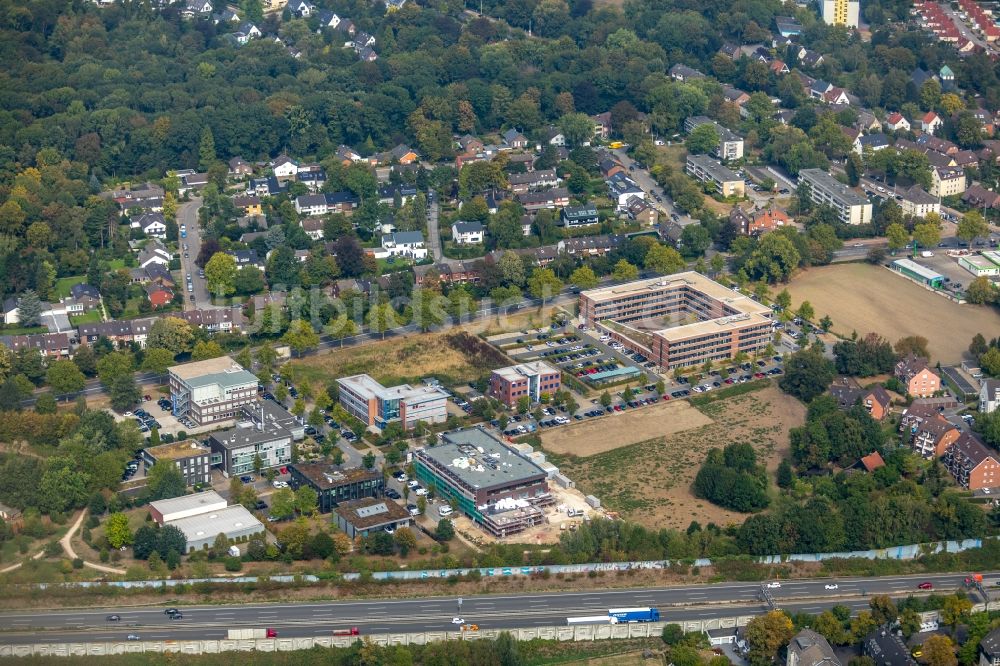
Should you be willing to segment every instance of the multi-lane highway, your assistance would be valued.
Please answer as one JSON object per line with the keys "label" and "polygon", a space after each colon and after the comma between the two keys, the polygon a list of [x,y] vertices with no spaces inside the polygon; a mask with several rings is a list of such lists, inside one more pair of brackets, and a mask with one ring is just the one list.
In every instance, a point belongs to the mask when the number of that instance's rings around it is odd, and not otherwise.
{"label": "multi-lane highway", "polygon": [[[122,640],[131,632],[146,640],[181,639],[216,639],[224,637],[228,628],[269,627],[277,629],[280,636],[313,636],[357,626],[362,634],[454,630],[453,619],[458,616],[485,629],[561,625],[567,617],[597,615],[615,607],[650,606],[659,608],[663,620],[693,620],[754,614],[767,609],[760,597],[760,583],[722,583],[709,585],[554,593],[473,596],[462,600],[461,611],[456,597],[279,604],[246,604],[207,606],[180,606],[184,619],[170,620],[163,612],[169,606],[57,610],[29,610],[0,613],[0,644]],[[780,608],[816,614],[839,603],[857,610],[866,607],[871,594],[888,594],[895,597],[925,593],[916,587],[923,582],[931,582],[937,592],[955,590],[963,585],[964,573],[873,578],[807,579],[780,582],[780,587],[768,589]],[[118,622],[106,621],[110,614],[121,616]]]}

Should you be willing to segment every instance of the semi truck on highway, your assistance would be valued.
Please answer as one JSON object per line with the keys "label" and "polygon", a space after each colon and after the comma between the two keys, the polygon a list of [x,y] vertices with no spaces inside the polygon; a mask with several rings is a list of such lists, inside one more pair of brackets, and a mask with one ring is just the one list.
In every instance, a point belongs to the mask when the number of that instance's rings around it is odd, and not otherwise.
{"label": "semi truck on highway", "polygon": [[248,640],[270,638],[276,638],[277,634],[276,630],[272,628],[247,628],[245,629],[229,629],[227,635],[228,639],[235,640]]}
{"label": "semi truck on highway", "polygon": [[610,624],[644,622],[655,622],[660,620],[659,610],[655,608],[644,607],[637,608],[610,609],[606,615],[573,617],[567,618],[567,625],[588,624]]}
{"label": "semi truck on highway", "polygon": [[646,607],[634,608],[610,609],[608,612],[609,617],[613,618],[613,622],[620,623],[645,622],[654,622],[659,621],[660,617],[658,609]]}

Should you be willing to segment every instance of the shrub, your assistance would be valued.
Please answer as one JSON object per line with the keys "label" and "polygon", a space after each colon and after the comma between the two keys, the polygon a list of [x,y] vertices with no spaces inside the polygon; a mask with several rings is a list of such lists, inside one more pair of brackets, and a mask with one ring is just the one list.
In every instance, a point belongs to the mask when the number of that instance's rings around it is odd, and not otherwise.
{"label": "shrub", "polygon": [[72,564],[73,568],[78,570],[83,568],[84,564],[84,563],[83,559],[78,557],[78,558],[73,559]]}
{"label": "shrub", "polygon": [[242,568],[242,562],[239,558],[235,557],[225,557],[224,560],[224,566],[226,571],[233,572],[239,572]]}

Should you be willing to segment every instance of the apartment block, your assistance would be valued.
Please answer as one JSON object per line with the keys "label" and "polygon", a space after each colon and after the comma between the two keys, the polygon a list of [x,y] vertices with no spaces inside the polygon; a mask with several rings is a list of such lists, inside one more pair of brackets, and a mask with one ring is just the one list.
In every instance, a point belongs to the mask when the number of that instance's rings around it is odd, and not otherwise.
{"label": "apartment block", "polygon": [[447,420],[446,403],[448,394],[438,387],[428,386],[413,387],[405,384],[387,388],[366,374],[361,374],[338,379],[340,402],[344,409],[367,425],[382,428],[393,422],[400,422],[407,431],[413,428],[420,420],[429,423],[439,423]]}
{"label": "apartment block", "polygon": [[712,182],[723,197],[743,197],[745,193],[745,181],[733,171],[707,156],[701,155],[688,155],[686,163],[686,170],[689,175],[702,182]]}
{"label": "apartment block", "polygon": [[806,182],[810,187],[811,199],[815,204],[829,206],[837,212],[840,220],[845,224],[858,225],[871,223],[872,217],[872,205],[870,201],[839,181],[827,172],[819,169],[803,169],[799,174],[800,181]]}
{"label": "apartment block", "polygon": [[228,357],[218,358],[175,366],[168,370],[173,416],[187,417],[199,426],[231,420],[237,416],[243,406],[256,401],[258,378]]}
{"label": "apartment block", "polygon": [[895,377],[904,384],[908,393],[915,397],[929,397],[934,395],[941,387],[940,377],[930,369],[928,359],[911,354],[897,363],[895,367]]}
{"label": "apartment block", "polygon": [[699,126],[707,124],[714,126],[719,137],[719,143],[714,151],[714,155],[720,159],[725,161],[738,160],[744,158],[744,139],[740,136],[712,119],[705,116],[693,116],[686,119],[684,123],[685,132],[689,133]]}
{"label": "apartment block", "polygon": [[673,275],[636,281],[616,286],[585,291],[580,294],[580,312],[587,325],[598,329],[628,348],[645,356],[664,369],[703,364],[707,360],[718,361],[730,359],[741,353],[753,355],[767,347],[772,337],[772,314],[769,308],[696,272],[691,271]]}
{"label": "apartment block", "polygon": [[1000,455],[995,451],[988,448],[973,433],[963,433],[948,450],[944,458],[944,463],[960,485],[970,490],[977,490],[1000,487]]}
{"label": "apartment block", "polygon": [[541,361],[536,361],[497,369],[492,372],[490,379],[490,394],[505,404],[509,407],[514,407],[522,396],[528,396],[533,404],[539,402],[542,394],[551,395],[561,389],[561,373],[559,369]]}
{"label": "apartment block", "polygon": [[859,0],[822,0],[822,14],[824,22],[830,25],[845,26],[851,28],[857,28],[859,24],[860,10],[860,4]]}

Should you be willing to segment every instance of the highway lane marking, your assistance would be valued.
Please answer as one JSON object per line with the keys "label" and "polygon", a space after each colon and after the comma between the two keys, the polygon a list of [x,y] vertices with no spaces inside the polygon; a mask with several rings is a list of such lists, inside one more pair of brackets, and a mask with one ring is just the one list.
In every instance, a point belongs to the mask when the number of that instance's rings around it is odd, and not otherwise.
{"label": "highway lane marking", "polygon": [[[311,604],[272,604],[253,606],[238,606],[240,611],[268,609],[279,610],[340,609],[347,613],[353,607],[415,604],[425,600],[392,600],[337,602],[327,602]],[[906,587],[916,580],[931,580],[953,582],[959,586],[965,578],[962,574],[915,574],[910,576],[886,578],[863,578],[841,579],[844,583],[852,582],[861,585],[878,587],[900,585]],[[661,594],[683,592],[695,586],[675,586],[662,588],[639,588],[611,591],[602,594],[602,599],[611,596],[634,595],[638,592],[649,594]],[[717,583],[700,587],[712,591],[743,591],[752,592],[759,589],[760,583],[746,584]],[[568,597],[582,597],[584,601],[595,598],[593,592],[569,592],[562,594],[532,595],[538,598],[548,598],[559,604]],[[27,618],[39,617],[49,619],[60,618],[60,613],[43,612],[39,613],[0,613],[0,618],[20,617]],[[490,595],[477,595],[476,599],[507,600],[523,601],[526,596]],[[184,610],[206,610],[215,613],[230,606],[191,606]],[[118,609],[107,607],[83,612],[87,616],[102,615]],[[134,614],[145,614],[161,615],[159,609],[129,611]],[[831,578],[805,579],[802,583],[820,584]],[[984,572],[984,575],[995,575],[999,572]],[[79,621],[79,616],[75,615],[68,618]],[[868,589],[868,593],[875,593],[874,589]],[[69,621],[63,616],[63,622]]]}

